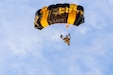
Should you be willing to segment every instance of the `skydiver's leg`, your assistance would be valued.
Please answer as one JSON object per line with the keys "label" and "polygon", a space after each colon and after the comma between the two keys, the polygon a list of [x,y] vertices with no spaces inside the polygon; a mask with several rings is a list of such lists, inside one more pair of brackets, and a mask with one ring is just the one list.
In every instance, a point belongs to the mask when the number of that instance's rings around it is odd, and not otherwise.
{"label": "skydiver's leg", "polygon": [[69,40],[69,44],[70,46],[70,42]]}
{"label": "skydiver's leg", "polygon": [[70,40],[66,43],[69,45],[70,45]]}
{"label": "skydiver's leg", "polygon": [[68,45],[69,46],[70,45],[70,41],[66,41],[66,42]]}

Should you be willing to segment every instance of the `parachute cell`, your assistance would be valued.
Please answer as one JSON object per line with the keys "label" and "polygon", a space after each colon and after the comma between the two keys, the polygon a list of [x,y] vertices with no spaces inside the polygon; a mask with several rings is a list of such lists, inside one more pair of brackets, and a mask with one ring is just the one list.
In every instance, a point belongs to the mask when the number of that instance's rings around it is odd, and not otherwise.
{"label": "parachute cell", "polygon": [[84,8],[82,6],[74,4],[70,4],[64,3],[65,4],[61,4],[51,5],[47,7],[48,6],[46,6],[41,9],[38,10],[35,15],[34,24],[35,28],[39,29],[40,30],[52,24],[59,23],[64,23],[71,24],[77,26],[78,26],[82,23],[84,22]]}

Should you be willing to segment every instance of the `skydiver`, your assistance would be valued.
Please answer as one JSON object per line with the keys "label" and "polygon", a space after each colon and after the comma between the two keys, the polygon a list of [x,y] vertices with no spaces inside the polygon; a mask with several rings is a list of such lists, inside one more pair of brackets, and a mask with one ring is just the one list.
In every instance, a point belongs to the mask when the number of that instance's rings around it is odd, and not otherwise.
{"label": "skydiver", "polygon": [[60,36],[64,41],[64,42],[68,44],[68,47],[70,45],[70,41],[71,37],[70,36],[70,32],[68,35],[67,34],[65,38],[63,35],[60,35]]}

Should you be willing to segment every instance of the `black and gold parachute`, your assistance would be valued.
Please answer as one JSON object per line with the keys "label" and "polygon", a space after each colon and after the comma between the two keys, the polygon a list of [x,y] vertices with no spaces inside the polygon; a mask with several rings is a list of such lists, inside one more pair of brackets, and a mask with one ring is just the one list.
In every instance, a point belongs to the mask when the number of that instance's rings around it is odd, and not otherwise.
{"label": "black and gold parachute", "polygon": [[78,26],[82,23],[84,23],[84,8],[83,7],[79,5],[73,4],[63,3],[65,4],[61,4],[51,5],[47,7],[48,6],[46,6],[41,9],[38,10],[35,15],[34,24],[35,28],[39,29],[40,30],[52,24],[59,23],[64,23],[71,24],[77,26]]}

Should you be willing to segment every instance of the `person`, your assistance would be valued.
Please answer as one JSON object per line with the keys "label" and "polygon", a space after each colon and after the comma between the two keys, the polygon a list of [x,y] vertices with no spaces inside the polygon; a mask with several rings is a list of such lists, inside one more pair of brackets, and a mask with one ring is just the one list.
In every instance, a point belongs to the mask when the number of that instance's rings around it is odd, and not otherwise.
{"label": "person", "polygon": [[63,35],[60,35],[60,36],[64,41],[64,42],[68,44],[68,47],[70,45],[70,41],[71,37],[70,36],[70,32],[68,35],[67,34],[65,38]]}

